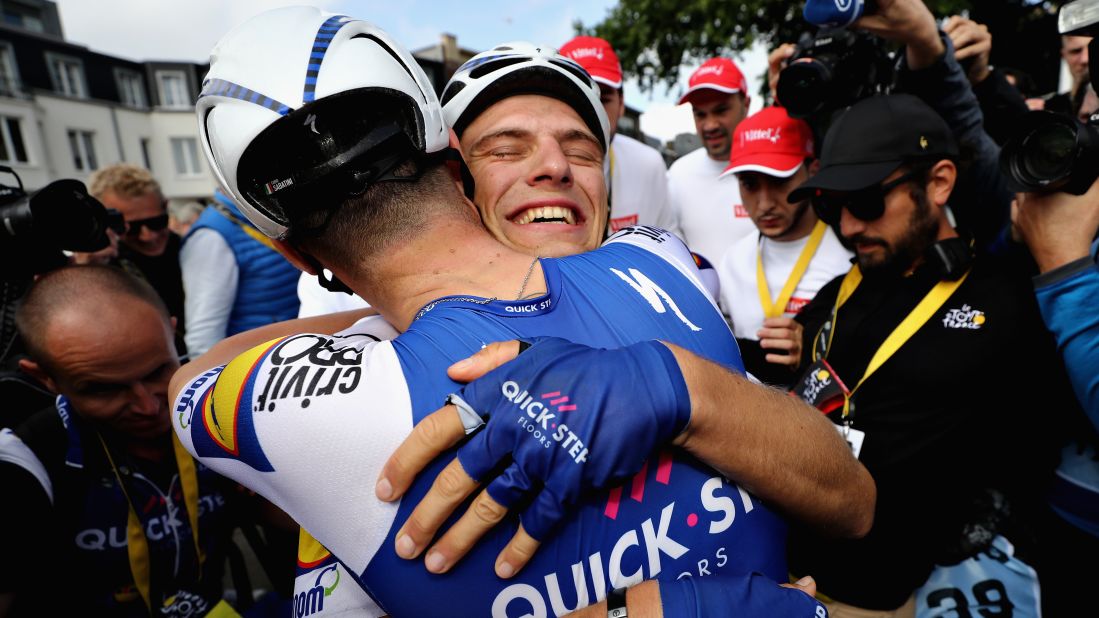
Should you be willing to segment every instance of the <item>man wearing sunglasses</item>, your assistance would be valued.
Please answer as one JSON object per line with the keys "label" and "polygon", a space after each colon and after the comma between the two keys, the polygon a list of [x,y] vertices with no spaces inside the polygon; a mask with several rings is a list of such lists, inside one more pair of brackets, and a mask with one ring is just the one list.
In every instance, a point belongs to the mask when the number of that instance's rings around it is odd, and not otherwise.
{"label": "man wearing sunglasses", "polygon": [[125,229],[119,240],[118,259],[126,269],[142,276],[157,291],[177,324],[177,346],[182,346],[182,335],[184,328],[184,293],[179,259],[182,240],[168,229],[169,217],[164,198],[159,185],[148,170],[132,164],[120,163],[96,171],[88,179],[89,193],[107,207],[121,212],[125,222]]}
{"label": "man wearing sunglasses", "polygon": [[735,242],[721,260],[717,269],[721,284],[721,305],[732,326],[748,371],[766,383],[788,388],[795,377],[793,372],[800,362],[800,326],[792,319],[826,283],[849,270],[852,254],[840,244],[835,232],[817,218],[807,199],[788,203],[787,196],[817,170],[811,129],[805,121],[791,118],[782,107],[768,107],[740,122],[734,133],[729,165],[723,174],[724,182],[737,182],[745,206],[758,231]]}
{"label": "man wearing sunglasses", "polygon": [[[820,172],[789,194],[789,201],[809,199],[820,220],[835,227],[856,253],[856,263],[847,274],[828,283],[796,318],[804,325],[802,372],[793,392],[828,414],[877,483],[879,495],[872,532],[857,542],[829,540],[802,529],[791,532],[791,568],[794,573],[814,573],[821,592],[835,600],[830,615],[843,616],[861,608],[882,616],[910,616],[916,607],[933,610],[944,597],[920,593],[935,565],[955,564],[983,551],[1006,534],[1005,509],[980,506],[989,497],[1021,514],[1048,478],[1052,420],[1031,418],[1031,411],[1064,409],[1055,352],[1024,279],[990,256],[975,253],[970,242],[953,228],[944,211],[956,183],[958,149],[948,125],[927,105],[911,95],[891,95],[862,100],[837,119],[824,140]],[[997,598],[1020,606],[1026,603],[1009,583]],[[947,604],[982,597],[969,585]],[[973,528],[983,531],[982,543],[965,537]]]}

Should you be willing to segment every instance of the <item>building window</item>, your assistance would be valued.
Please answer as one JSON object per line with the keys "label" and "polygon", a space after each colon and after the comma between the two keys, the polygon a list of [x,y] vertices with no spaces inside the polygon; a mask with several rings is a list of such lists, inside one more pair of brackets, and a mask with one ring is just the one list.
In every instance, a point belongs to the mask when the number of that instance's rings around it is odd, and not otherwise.
{"label": "building window", "polygon": [[175,168],[177,175],[184,176],[193,176],[198,175],[202,172],[199,163],[197,143],[195,138],[187,137],[170,138]]}
{"label": "building window", "polygon": [[147,170],[152,171],[151,159],[149,152],[149,138],[140,138],[140,145],[144,166]]}
{"label": "building window", "polygon": [[17,65],[15,59],[14,51],[11,45],[6,43],[0,43],[0,95],[9,96],[15,96],[20,90]]}
{"label": "building window", "polygon": [[128,106],[138,108],[144,108],[147,106],[144,86],[142,78],[140,74],[136,72],[122,69],[116,69],[115,74],[121,103]]}
{"label": "building window", "polygon": [[161,106],[168,108],[190,108],[193,104],[188,93],[185,73],[181,71],[158,71],[156,75],[159,88],[159,98]]}
{"label": "building window", "polygon": [[71,130],[68,131],[68,139],[74,162],[74,166],[77,171],[95,171],[98,167],[94,147],[94,135],[91,131]]}
{"label": "building window", "polygon": [[82,63],[79,59],[47,53],[47,61],[51,78],[55,91],[61,94],[78,98],[86,98],[86,89],[84,79]]}
{"label": "building window", "polygon": [[7,163],[28,163],[29,161],[22,134],[20,121],[18,117],[0,116],[0,161]]}
{"label": "building window", "polygon": [[45,28],[43,22],[40,8],[4,6],[3,11],[3,21],[14,26],[35,32],[44,32]]}

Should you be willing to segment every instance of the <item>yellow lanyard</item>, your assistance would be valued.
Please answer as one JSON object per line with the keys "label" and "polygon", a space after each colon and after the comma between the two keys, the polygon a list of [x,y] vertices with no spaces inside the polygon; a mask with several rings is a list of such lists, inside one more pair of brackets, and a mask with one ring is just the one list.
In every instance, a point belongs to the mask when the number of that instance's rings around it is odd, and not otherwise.
{"label": "yellow lanyard", "polygon": [[776,301],[772,303],[769,286],[767,282],[763,264],[762,247],[762,237],[757,249],[757,268],[756,277],[759,296],[765,317],[769,318],[782,316],[788,303],[820,244],[828,227],[823,222],[818,220],[811,233]]}
{"label": "yellow lanyard", "polygon": [[[134,505],[118,467],[113,460],[111,453],[101,435],[97,434],[129,507],[127,526],[127,545],[129,562],[135,585],[147,608],[152,614],[151,595],[151,575],[150,552],[142,523],[135,510]],[[199,543],[198,510],[199,496],[197,474],[194,461],[173,432],[172,441],[188,519],[191,526],[191,534],[199,564],[199,578],[205,557]]]}
{"label": "yellow lanyard", "polygon": [[[889,335],[872,357],[863,375],[852,389],[846,393],[842,415],[842,419],[846,421],[850,413],[851,400],[860,386],[917,332],[941,307],[965,280],[969,273],[968,269],[963,276],[954,281],[944,280],[935,285],[921,301]],[[863,279],[859,267],[854,265],[842,282],[831,317],[824,357],[827,357],[838,322],[838,311],[854,292]],[[820,354],[815,352],[815,360],[819,360]]]}

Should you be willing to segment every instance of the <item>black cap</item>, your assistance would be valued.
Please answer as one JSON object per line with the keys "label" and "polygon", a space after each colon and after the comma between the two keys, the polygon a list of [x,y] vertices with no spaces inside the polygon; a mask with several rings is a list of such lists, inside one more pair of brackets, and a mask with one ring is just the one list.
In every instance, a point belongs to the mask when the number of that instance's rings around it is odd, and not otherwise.
{"label": "black cap", "polygon": [[958,148],[950,128],[938,114],[919,98],[905,93],[873,97],[860,101],[841,114],[832,124],[823,143],[819,172],[789,194],[788,201],[794,203],[809,198],[815,190],[844,192],[857,191],[878,184],[904,163],[958,158]]}

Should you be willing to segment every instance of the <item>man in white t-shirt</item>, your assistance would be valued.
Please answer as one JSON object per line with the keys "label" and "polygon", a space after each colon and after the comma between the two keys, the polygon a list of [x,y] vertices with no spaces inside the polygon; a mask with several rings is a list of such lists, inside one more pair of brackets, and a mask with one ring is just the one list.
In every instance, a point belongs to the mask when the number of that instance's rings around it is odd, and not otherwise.
{"label": "man in white t-shirt", "polygon": [[718,57],[707,61],[690,76],[688,89],[678,102],[691,104],[696,130],[704,146],[682,157],[672,164],[667,176],[669,196],[683,238],[691,249],[715,264],[736,240],[755,231],[736,184],[718,180],[728,162],[733,133],[746,115],[749,103],[746,81],[738,67],[731,59]]}
{"label": "man in white t-shirt", "polygon": [[600,87],[601,101],[608,117],[612,139],[604,166],[607,179],[609,209],[608,234],[633,225],[648,225],[664,229],[679,235],[678,223],[668,199],[665,163],[661,155],[653,148],[617,131],[618,122],[625,110],[623,91],[623,74],[617,55],[607,41],[598,37],[578,36],[563,45],[559,51],[582,66]]}
{"label": "man in white t-shirt", "polygon": [[720,280],[722,309],[730,321],[748,370],[765,382],[786,387],[792,382],[800,354],[785,331],[798,328],[793,318],[827,282],[849,271],[852,254],[841,245],[833,230],[818,219],[808,199],[791,205],[786,196],[815,172],[812,131],[805,121],[790,118],[783,107],[768,107],[741,122],[734,133],[729,164],[720,182],[733,184],[733,174],[747,210],[758,231],[741,238],[725,253],[717,268]]}

